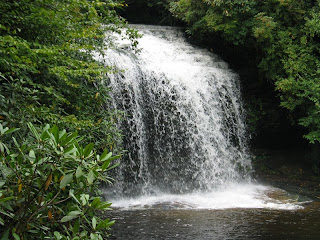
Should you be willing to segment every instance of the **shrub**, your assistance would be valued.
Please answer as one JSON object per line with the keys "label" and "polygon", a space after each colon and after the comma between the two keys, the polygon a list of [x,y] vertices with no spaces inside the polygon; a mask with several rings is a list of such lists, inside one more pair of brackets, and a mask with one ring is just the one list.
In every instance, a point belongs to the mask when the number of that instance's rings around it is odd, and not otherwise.
{"label": "shrub", "polygon": [[78,136],[77,132],[68,132],[64,130],[59,130],[57,126],[51,127],[47,125],[40,131],[28,122],[29,133],[21,144],[13,136],[11,142],[8,136],[17,129],[5,127],[0,122],[0,233],[1,239],[58,239],[104,239],[114,221],[101,218],[102,214],[97,214],[110,209],[111,202],[104,202],[100,196],[99,183],[104,182],[110,182],[111,178],[105,173],[119,164],[112,165],[110,161],[119,158],[106,150],[100,155],[95,152],[93,142],[85,146],[80,145],[82,138]]}

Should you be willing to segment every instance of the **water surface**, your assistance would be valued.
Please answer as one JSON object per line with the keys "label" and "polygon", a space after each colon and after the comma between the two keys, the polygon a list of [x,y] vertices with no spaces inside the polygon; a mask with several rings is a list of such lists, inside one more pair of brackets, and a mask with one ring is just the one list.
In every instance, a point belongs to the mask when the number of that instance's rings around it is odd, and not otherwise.
{"label": "water surface", "polygon": [[304,205],[304,209],[286,210],[280,210],[260,208],[252,209],[248,208],[226,209],[177,209],[163,205],[149,209],[138,209],[116,210],[112,212],[112,218],[116,220],[116,224],[112,227],[112,235],[111,239],[257,239],[261,240],[268,239],[320,239],[320,206],[319,202],[314,202]]}

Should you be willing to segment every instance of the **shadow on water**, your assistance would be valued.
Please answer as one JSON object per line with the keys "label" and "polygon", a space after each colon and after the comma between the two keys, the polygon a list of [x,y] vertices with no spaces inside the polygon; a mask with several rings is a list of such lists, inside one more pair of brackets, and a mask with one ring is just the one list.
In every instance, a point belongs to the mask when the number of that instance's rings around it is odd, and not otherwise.
{"label": "shadow on water", "polygon": [[257,239],[261,240],[278,239],[299,239],[303,240],[320,238],[320,202],[312,202],[304,206],[304,209],[292,210],[249,209],[198,210],[174,209],[172,206],[160,205],[152,209],[126,210],[113,210],[110,216],[118,222],[113,226],[111,239],[213,239]]}

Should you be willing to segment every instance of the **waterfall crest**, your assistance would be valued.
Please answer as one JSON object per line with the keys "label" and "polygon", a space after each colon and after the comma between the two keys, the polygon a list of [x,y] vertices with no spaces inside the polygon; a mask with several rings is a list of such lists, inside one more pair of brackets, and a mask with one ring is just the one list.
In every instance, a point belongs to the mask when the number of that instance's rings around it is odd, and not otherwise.
{"label": "waterfall crest", "polygon": [[139,40],[141,51],[138,55],[120,49],[107,51],[103,61],[122,71],[108,76],[114,108],[125,112],[125,119],[120,126],[124,135],[124,148],[128,150],[114,176],[116,183],[108,192],[113,195],[124,196],[134,196],[164,193],[182,193],[207,192],[218,190],[232,183],[250,180],[251,163],[246,147],[245,129],[240,98],[239,78],[218,56],[206,50],[195,47],[187,43],[181,30],[173,27],[161,27],[137,25],[136,27],[145,35]]}

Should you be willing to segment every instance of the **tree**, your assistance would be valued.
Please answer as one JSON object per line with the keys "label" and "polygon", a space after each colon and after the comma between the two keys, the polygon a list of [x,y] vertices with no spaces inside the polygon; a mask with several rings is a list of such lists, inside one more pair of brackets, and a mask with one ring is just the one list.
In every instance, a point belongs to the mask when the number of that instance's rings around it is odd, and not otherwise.
{"label": "tree", "polygon": [[[137,31],[127,27],[125,20],[119,16],[114,9],[123,7],[122,1],[114,0],[21,0],[17,1],[3,0],[0,4],[0,224],[2,239],[27,239],[31,238],[42,239],[103,239],[113,222],[108,219],[102,219],[97,216],[98,211],[108,209],[110,203],[102,201],[98,188],[100,182],[111,180],[103,172],[112,169],[111,161],[119,156],[112,157],[111,149],[118,153],[122,150],[114,147],[121,139],[121,134],[115,125],[119,114],[108,107],[109,95],[106,73],[113,72],[112,66],[105,66],[94,59],[94,54],[105,54],[105,49],[114,46],[113,33],[125,31],[127,37],[132,43],[133,48],[136,44]],[[13,138],[8,137],[16,128],[20,129]],[[78,138],[78,132],[85,137]]]}
{"label": "tree", "polygon": [[13,137],[14,146],[7,145],[8,135],[18,129],[4,127],[0,122],[0,239],[75,239],[103,239],[114,222],[97,214],[109,210],[111,203],[103,201],[100,195],[99,183],[111,181],[105,173],[118,165],[112,165],[111,161],[120,156],[114,156],[106,150],[99,156],[94,149],[93,142],[85,146],[80,145],[81,140],[76,132],[59,131],[58,127],[46,125],[39,133],[31,123],[27,124],[30,131],[22,143],[18,143]]}
{"label": "tree", "polygon": [[[126,28],[126,21],[116,14],[115,8],[122,7],[122,1],[101,0],[67,0],[63,1],[45,0],[31,0],[13,1],[5,0],[0,2],[0,114],[0,118],[11,126],[21,127],[21,133],[26,132],[25,122],[58,124],[72,130],[76,130],[86,132],[89,141],[98,140],[101,148],[110,147],[121,137],[114,125],[114,113],[106,110],[106,103],[109,99],[108,94],[109,89],[105,86],[106,74],[113,69],[94,60],[93,53],[104,54],[104,50],[113,45],[112,34]],[[127,37],[135,44],[136,31],[127,28]]]}
{"label": "tree", "polygon": [[320,93],[319,68],[319,29],[320,23],[319,19],[320,1],[307,0],[298,2],[291,0],[278,0],[258,1],[240,0],[234,1],[208,0],[204,1],[196,0],[171,1],[170,8],[173,14],[187,23],[189,33],[199,37],[211,32],[219,34],[227,41],[235,45],[250,46],[256,50],[257,58],[257,65],[264,76],[264,80],[273,82],[275,89],[280,96],[281,105],[290,111],[297,123],[307,128],[308,132],[304,135],[311,143],[320,142],[320,132],[319,97]]}

